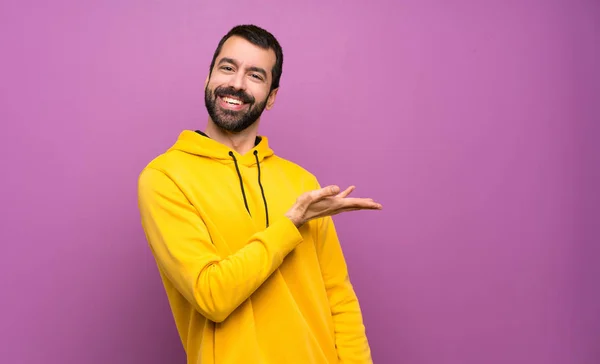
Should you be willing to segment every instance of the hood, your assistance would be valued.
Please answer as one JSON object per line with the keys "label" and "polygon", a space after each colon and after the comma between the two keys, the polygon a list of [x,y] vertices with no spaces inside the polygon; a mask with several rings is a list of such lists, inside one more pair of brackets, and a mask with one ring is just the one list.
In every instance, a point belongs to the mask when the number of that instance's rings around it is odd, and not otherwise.
{"label": "hood", "polygon": [[240,187],[241,193],[247,212],[251,214],[248,204],[242,177],[239,165],[244,165],[249,167],[256,166],[258,169],[258,182],[261,192],[264,205],[266,221],[266,227],[269,227],[269,221],[268,204],[265,195],[261,179],[261,168],[260,163],[266,159],[274,155],[273,150],[269,147],[267,138],[263,136],[258,136],[255,141],[255,146],[248,152],[243,155],[241,155],[233,149],[213,140],[201,131],[184,130],[175,143],[169,150],[179,150],[191,154],[212,159],[225,164],[234,163]]}
{"label": "hood", "polygon": [[179,136],[176,142],[169,150],[177,150],[204,157],[213,159],[225,164],[233,163],[235,159],[239,165],[252,166],[263,161],[265,159],[274,155],[274,151],[270,148],[267,137],[259,135],[256,139],[255,145],[250,151],[243,155],[228,147],[210,138],[201,131],[184,130]]}

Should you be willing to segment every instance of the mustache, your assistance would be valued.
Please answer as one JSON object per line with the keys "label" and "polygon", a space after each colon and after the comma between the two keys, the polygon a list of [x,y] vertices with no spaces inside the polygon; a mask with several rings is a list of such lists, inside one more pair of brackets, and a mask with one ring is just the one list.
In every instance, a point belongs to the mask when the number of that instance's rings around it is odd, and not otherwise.
{"label": "mustache", "polygon": [[217,87],[214,92],[216,97],[225,97],[229,96],[234,97],[239,99],[245,103],[254,103],[255,99],[251,96],[246,93],[242,90],[237,90],[232,87]]}

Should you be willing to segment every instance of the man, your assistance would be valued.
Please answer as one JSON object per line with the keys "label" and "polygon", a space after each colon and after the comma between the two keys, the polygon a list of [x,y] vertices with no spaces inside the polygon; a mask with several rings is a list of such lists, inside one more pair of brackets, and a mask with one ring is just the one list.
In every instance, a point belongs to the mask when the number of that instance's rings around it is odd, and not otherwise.
{"label": "man", "polygon": [[149,245],[156,260],[189,363],[261,363],[270,364],[371,363],[372,359],[357,298],[348,277],[347,268],[331,216],[346,211],[365,209],[381,210],[381,205],[370,199],[348,197],[354,187],[342,191],[336,186],[320,187],[315,177],[296,164],[276,156],[264,136],[258,136],[257,130],[263,110],[273,108],[282,71],[283,55],[278,41],[268,32],[255,25],[236,26],[221,40],[214,54],[205,86],[205,102],[210,117],[205,132],[184,130],[172,147],[149,163],[139,176],[139,205],[142,223]]}

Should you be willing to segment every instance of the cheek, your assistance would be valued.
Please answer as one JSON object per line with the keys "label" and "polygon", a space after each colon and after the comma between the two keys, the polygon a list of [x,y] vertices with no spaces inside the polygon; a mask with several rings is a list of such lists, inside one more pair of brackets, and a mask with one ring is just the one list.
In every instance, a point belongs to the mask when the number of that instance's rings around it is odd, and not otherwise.
{"label": "cheek", "polygon": [[225,85],[228,81],[227,77],[222,75],[217,72],[218,73],[213,73],[209,80],[207,84],[209,88],[214,89],[217,87]]}
{"label": "cheek", "polygon": [[262,87],[255,87],[251,88],[248,88],[247,92],[252,94],[258,103],[259,102],[263,102],[267,100],[268,96],[268,89],[266,89]]}

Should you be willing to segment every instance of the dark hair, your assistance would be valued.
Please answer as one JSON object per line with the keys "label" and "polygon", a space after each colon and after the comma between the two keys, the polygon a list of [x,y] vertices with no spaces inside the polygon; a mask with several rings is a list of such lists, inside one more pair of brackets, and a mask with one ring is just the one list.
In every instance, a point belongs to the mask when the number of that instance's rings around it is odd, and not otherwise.
{"label": "dark hair", "polygon": [[220,41],[214,53],[212,61],[210,66],[209,75],[211,74],[216,60],[221,51],[223,45],[231,36],[239,36],[253,44],[264,49],[271,49],[275,52],[276,58],[276,62],[272,69],[272,78],[271,91],[279,87],[279,82],[282,74],[283,58],[283,51],[277,39],[269,32],[255,25],[238,25],[231,29]]}

